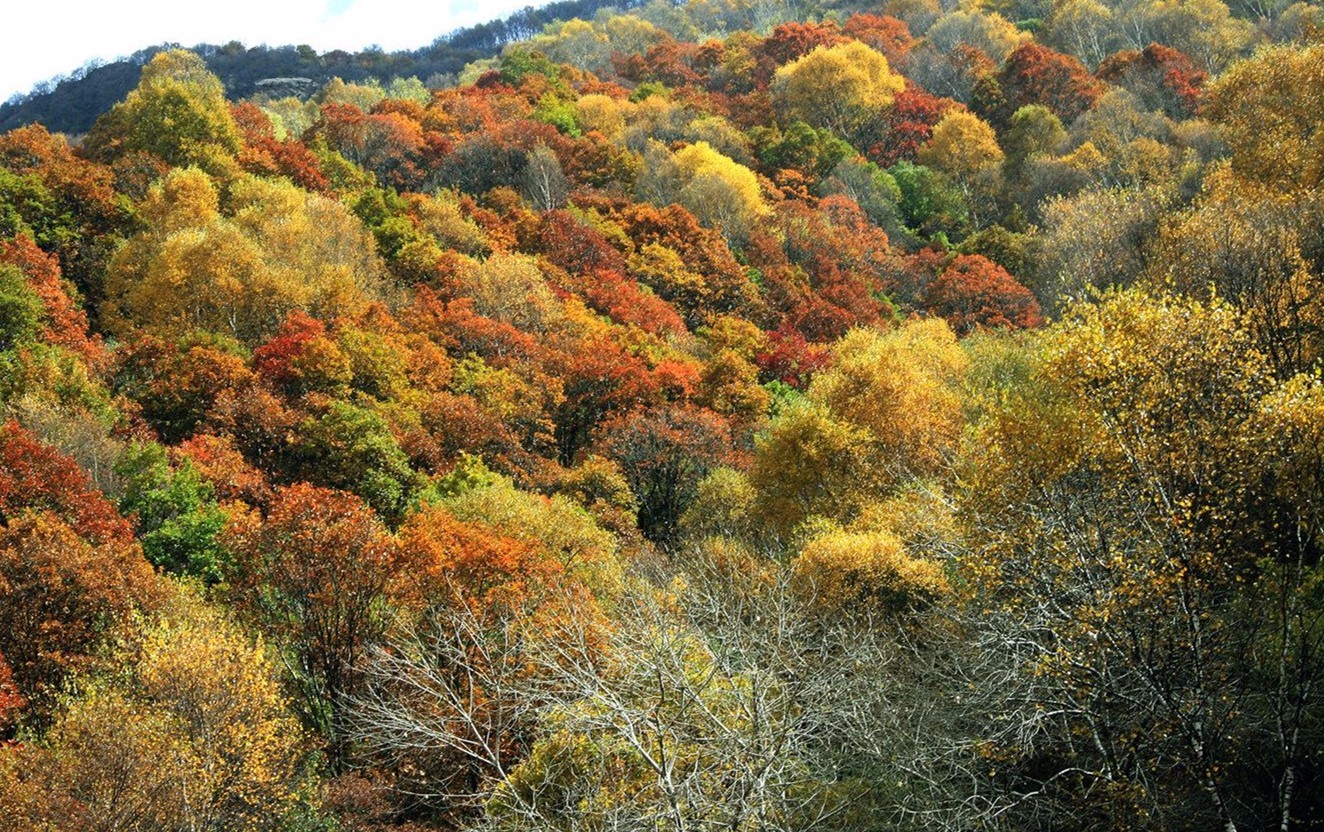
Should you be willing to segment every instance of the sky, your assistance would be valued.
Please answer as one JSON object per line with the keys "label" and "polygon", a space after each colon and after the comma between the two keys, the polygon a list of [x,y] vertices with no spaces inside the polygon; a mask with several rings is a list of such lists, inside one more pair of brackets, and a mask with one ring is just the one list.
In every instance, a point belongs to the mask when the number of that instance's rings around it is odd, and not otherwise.
{"label": "sky", "polygon": [[420,48],[454,29],[499,18],[528,5],[541,5],[545,0],[271,0],[224,0],[220,2],[191,2],[187,0],[5,0],[0,29],[0,101],[28,91],[39,82],[72,72],[94,58],[109,62],[143,48],[165,42],[183,44],[242,42],[247,46],[308,44],[319,51],[338,49],[356,51],[375,43],[387,51]]}

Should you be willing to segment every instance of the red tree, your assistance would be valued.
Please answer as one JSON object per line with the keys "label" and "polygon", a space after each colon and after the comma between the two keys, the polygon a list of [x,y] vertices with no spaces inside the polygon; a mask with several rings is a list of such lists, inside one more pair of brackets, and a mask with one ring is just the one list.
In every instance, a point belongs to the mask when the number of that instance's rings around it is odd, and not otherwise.
{"label": "red tree", "polygon": [[27,701],[19,692],[10,667],[2,652],[0,652],[0,738],[5,737],[14,723],[18,714],[26,705]]}
{"label": "red tree", "polygon": [[98,647],[129,623],[135,610],[153,606],[157,591],[155,575],[135,542],[114,537],[93,543],[53,511],[33,510],[14,516],[7,507],[4,526],[0,530],[0,649],[13,672],[9,686],[0,678],[0,700],[20,693],[43,709],[50,704],[65,675],[94,663]]}
{"label": "red tree", "polygon": [[207,344],[174,345],[149,336],[143,336],[130,342],[117,351],[114,378],[116,390],[129,397],[138,405],[142,417],[165,443],[176,443],[190,435],[212,414],[221,398],[250,386],[255,379],[242,359],[231,353]]}
{"label": "red tree", "polygon": [[95,367],[105,361],[105,350],[100,338],[88,335],[88,321],[83,311],[71,298],[63,283],[57,258],[43,251],[27,236],[21,235],[11,240],[0,242],[0,262],[17,266],[26,276],[29,286],[42,302],[44,309],[44,322],[43,340],[75,352]]}
{"label": "red tree", "polygon": [[295,655],[293,676],[305,720],[329,739],[333,755],[344,750],[345,728],[341,719],[342,707],[359,680],[359,660],[368,646],[383,634],[390,618],[390,601],[409,596],[407,577],[414,571],[373,510],[353,494],[297,483],[278,492],[265,519],[252,515],[237,517],[227,532],[227,541],[236,558],[235,591],[244,610]]}
{"label": "red tree", "polygon": [[996,77],[1004,100],[997,111],[985,114],[998,127],[1007,124],[1017,109],[1030,104],[1041,104],[1051,109],[1068,125],[1091,107],[1106,88],[1076,58],[1060,53],[1031,41],[1021,45],[1014,50]]}
{"label": "red tree", "polygon": [[1187,118],[1194,114],[1202,90],[1208,77],[1206,72],[1199,69],[1187,55],[1175,49],[1159,44],[1151,44],[1141,52],[1131,51],[1118,52],[1103,62],[1096,74],[1100,80],[1123,87],[1139,97],[1146,108],[1161,110],[1174,119]]}
{"label": "red tree", "polygon": [[882,134],[869,148],[868,155],[871,160],[884,167],[889,167],[900,161],[914,161],[918,150],[929,141],[933,129],[947,111],[960,105],[953,100],[932,95],[907,80],[905,89],[894,97],[893,106],[886,112]]}
{"label": "red tree", "polygon": [[767,85],[778,67],[802,57],[820,46],[832,46],[849,41],[834,22],[829,21],[824,23],[787,23],[777,26],[755,50],[756,65],[754,75],[756,83],[761,87]]}
{"label": "red tree", "polygon": [[712,468],[723,463],[731,454],[731,432],[729,423],[707,409],[673,406],[624,415],[606,426],[604,447],[607,455],[620,465],[639,503],[638,520],[640,528],[650,539],[666,542],[674,537],[680,515],[694,498],[700,482]]}
{"label": "red tree", "polygon": [[90,478],[72,459],[38,440],[16,422],[11,421],[0,426],[0,523],[8,523],[26,511],[35,510],[51,512],[70,527],[75,533],[97,545],[109,544],[128,545],[133,541],[132,527],[118,512],[114,504],[92,485]]}
{"label": "red tree", "polygon": [[286,176],[305,189],[322,193],[330,191],[329,181],[321,169],[321,163],[308,147],[293,138],[277,140],[271,120],[260,108],[250,102],[232,105],[231,112],[244,140],[244,146],[239,155],[240,164],[248,171],[265,176]]}
{"label": "red tree", "polygon": [[810,343],[803,334],[786,322],[767,335],[767,348],[755,356],[755,362],[764,378],[779,381],[800,389],[806,388],[813,374],[830,364],[830,351],[826,345]]}
{"label": "red tree", "polygon": [[916,43],[907,23],[893,16],[858,13],[850,16],[844,24],[843,31],[847,36],[854,38],[882,53],[895,70],[904,59]]}
{"label": "red tree", "polygon": [[1038,304],[1031,292],[1018,282],[1002,267],[979,255],[959,255],[951,261],[941,275],[928,286],[924,294],[924,305],[930,313],[944,318],[958,335],[965,335],[978,329],[1010,328],[1015,329],[1039,326],[1043,323]]}

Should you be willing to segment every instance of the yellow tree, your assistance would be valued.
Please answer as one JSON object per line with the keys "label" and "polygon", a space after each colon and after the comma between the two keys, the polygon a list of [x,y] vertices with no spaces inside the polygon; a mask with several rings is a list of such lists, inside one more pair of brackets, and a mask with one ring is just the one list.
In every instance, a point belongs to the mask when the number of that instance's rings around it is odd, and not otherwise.
{"label": "yellow tree", "polygon": [[202,58],[186,50],[172,50],[157,54],[143,69],[140,83],[127,97],[98,120],[88,137],[88,146],[95,153],[112,158],[133,151],[151,153],[172,166],[196,165],[216,174],[234,173],[236,167],[234,158],[241,146],[240,134],[231,114],[222,83],[208,71]]}
{"label": "yellow tree", "polygon": [[784,535],[815,515],[845,522],[855,518],[869,504],[910,480],[939,476],[956,449],[964,423],[957,386],[967,368],[967,360],[950,328],[941,320],[910,321],[888,334],[864,329],[850,331],[834,349],[834,366],[816,376],[807,393],[807,402],[783,412],[756,441],[756,455],[749,479],[759,495],[757,503],[772,528]]}
{"label": "yellow tree", "polygon": [[811,539],[792,563],[791,589],[807,604],[824,616],[899,614],[925,607],[949,594],[949,586],[940,564],[910,556],[900,538],[885,531],[859,532],[832,531]]}
{"label": "yellow tree", "polygon": [[857,41],[835,46],[816,48],[808,54],[779,68],[774,77],[772,88],[774,100],[787,122],[799,120],[813,126],[830,128],[842,136],[850,136],[866,119],[876,115],[892,103],[893,97],[904,88],[903,78],[893,72],[883,54]]}
{"label": "yellow tree", "polygon": [[913,476],[928,477],[938,473],[959,439],[963,422],[956,386],[969,364],[948,324],[936,319],[907,322],[894,331],[882,334],[869,330],[852,330],[834,349],[834,365],[813,379],[807,397],[822,404],[837,417],[870,433],[889,481],[898,482]]}
{"label": "yellow tree", "polygon": [[998,169],[1004,158],[1004,153],[999,145],[993,128],[977,116],[965,110],[954,109],[947,112],[934,128],[928,143],[919,150],[918,158],[921,163],[946,173],[959,185],[972,209],[977,208],[980,201],[974,197],[988,193],[995,183]]}
{"label": "yellow tree", "polygon": [[752,229],[755,222],[769,211],[763,199],[757,179],[751,170],[715,150],[706,142],[700,141],[675,152],[674,159],[683,183],[676,200],[692,211],[705,226],[720,229],[728,241],[744,239]]}
{"label": "yellow tree", "polygon": [[262,646],[253,643],[217,612],[184,593],[172,600],[162,616],[115,658],[127,672],[111,679],[84,679],[81,693],[71,700],[39,744],[0,749],[0,829],[197,830],[258,830],[276,827],[292,808],[300,782],[304,748],[298,727],[287,713],[275,668]]}
{"label": "yellow tree", "polygon": [[1175,823],[1210,828],[1290,828],[1311,805],[1294,802],[1302,767],[1324,740],[1313,727],[1320,711],[1309,693],[1324,677],[1320,620],[1317,512],[1309,508],[1320,485],[1313,447],[1316,382],[1297,380],[1280,389],[1239,312],[1226,303],[1157,296],[1131,289],[1076,308],[1067,323],[1050,332],[991,402],[990,413],[973,438],[962,511],[970,547],[961,578],[970,591],[969,641],[981,646],[984,665],[970,670],[971,707],[994,713],[980,754],[998,762],[998,782],[983,781],[993,803],[1013,811],[1018,798],[999,784],[1027,777],[1043,798],[1034,807],[1050,811],[1052,803],[1103,812],[1121,827]]}
{"label": "yellow tree", "polygon": [[1324,352],[1324,306],[1319,267],[1324,237],[1319,230],[1324,220],[1324,202],[1316,190],[1300,191],[1284,196],[1272,187],[1243,179],[1223,165],[1207,174],[1204,194],[1190,209],[1164,217],[1148,272],[1154,285],[1170,285],[1176,290],[1196,296],[1212,295],[1231,301],[1243,309],[1256,343],[1283,378],[1310,368]]}
{"label": "yellow tree", "polygon": [[176,170],[151,190],[141,209],[147,228],[124,245],[110,263],[106,280],[107,302],[102,313],[109,329],[122,334],[140,327],[171,338],[199,329],[220,333],[254,344],[271,334],[290,311],[301,310],[323,317],[356,313],[379,289],[381,270],[370,235],[342,205],[287,183],[245,177],[234,182],[229,190],[233,216],[221,215],[216,184],[198,168]]}
{"label": "yellow tree", "polygon": [[1205,112],[1219,127],[1222,136],[1232,150],[1232,166],[1240,175],[1286,190],[1312,188],[1324,181],[1324,43],[1302,48],[1283,46],[1267,49],[1229,69],[1209,88]]}
{"label": "yellow tree", "polygon": [[998,144],[996,134],[990,125],[969,111],[953,109],[946,114],[934,128],[929,141],[919,152],[919,162],[948,173],[961,182],[968,182],[981,172],[995,167],[1003,161],[1004,153]]}
{"label": "yellow tree", "polygon": [[1090,68],[1097,68],[1107,56],[1115,51],[1114,47],[1119,37],[1112,10],[1106,5],[1096,0],[1057,0],[1052,7],[1052,12],[1047,21],[1046,43],[1078,58]]}
{"label": "yellow tree", "polygon": [[1002,64],[1016,47],[1031,37],[1013,23],[995,12],[984,11],[977,3],[963,3],[960,7],[939,18],[925,34],[927,43],[941,54],[949,54],[959,46],[964,45],[975,48],[997,64]]}

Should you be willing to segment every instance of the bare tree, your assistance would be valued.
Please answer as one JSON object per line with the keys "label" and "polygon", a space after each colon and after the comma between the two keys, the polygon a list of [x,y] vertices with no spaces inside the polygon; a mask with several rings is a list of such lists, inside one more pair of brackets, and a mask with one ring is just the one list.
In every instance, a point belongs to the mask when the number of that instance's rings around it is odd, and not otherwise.
{"label": "bare tree", "polygon": [[559,160],[555,153],[544,144],[540,144],[526,154],[526,164],[524,169],[523,182],[524,192],[537,210],[545,212],[563,207],[569,194],[569,185]]}
{"label": "bare tree", "polygon": [[877,783],[905,772],[897,763],[925,744],[923,713],[934,701],[895,679],[899,664],[913,665],[919,645],[906,633],[915,623],[827,620],[798,604],[784,568],[769,560],[754,584],[700,555],[688,558],[676,578],[662,588],[639,580],[614,603],[613,624],[605,630],[571,624],[546,637],[527,638],[508,622],[478,621],[466,607],[451,608],[427,627],[375,653],[369,667],[375,693],[358,701],[360,734],[372,747],[418,772],[406,788],[425,801],[470,809],[479,829],[564,829],[779,830],[850,829],[874,824],[882,811]]}

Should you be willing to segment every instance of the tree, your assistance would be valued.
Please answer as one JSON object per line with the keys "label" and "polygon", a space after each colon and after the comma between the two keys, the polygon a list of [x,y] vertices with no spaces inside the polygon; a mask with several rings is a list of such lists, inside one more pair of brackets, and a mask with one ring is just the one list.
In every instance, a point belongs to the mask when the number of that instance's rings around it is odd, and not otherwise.
{"label": "tree", "polygon": [[883,54],[892,66],[900,66],[916,42],[909,27],[903,20],[887,15],[878,15],[866,13],[856,13],[847,18],[843,26],[843,33],[860,41]]}
{"label": "tree", "polygon": [[356,311],[380,291],[381,267],[368,231],[340,203],[306,192],[291,183],[245,178],[230,184],[228,205],[233,215],[221,216],[216,184],[202,171],[193,168],[174,171],[152,189],[141,210],[148,227],[118,251],[107,275],[108,302],[102,312],[111,330],[127,335],[136,326],[164,336],[178,337],[200,329],[254,344],[273,332],[286,314],[297,309],[325,318]]}
{"label": "tree", "polygon": [[1005,157],[992,127],[977,116],[965,110],[949,110],[934,128],[927,144],[918,151],[917,158],[922,165],[947,175],[960,190],[972,221],[977,225],[986,203],[990,202],[997,185],[998,168]]}
{"label": "tree", "polygon": [[832,47],[849,42],[848,38],[844,37],[835,23],[791,23],[778,24],[754,50],[756,65],[754,80],[760,86],[765,86],[771,80],[776,69],[797,59],[820,47]]}
{"label": "tree", "polygon": [[1208,77],[1206,72],[1197,68],[1188,56],[1174,49],[1158,44],[1149,44],[1142,52],[1128,51],[1116,53],[1100,66],[1097,74],[1101,80],[1124,87],[1142,100],[1147,108],[1161,110],[1172,119],[1181,119],[1193,115]]}
{"label": "tree", "polygon": [[608,68],[611,47],[608,37],[592,24],[580,19],[573,19],[550,28],[548,32],[530,40],[529,46],[541,52],[556,63],[566,63],[578,68],[596,72]]}
{"label": "tree", "polygon": [[20,713],[27,704],[26,698],[21,695],[13,679],[12,670],[2,654],[0,654],[0,735],[4,735],[9,732]]}
{"label": "tree", "polygon": [[197,165],[219,176],[234,173],[234,158],[241,148],[239,132],[230,111],[221,82],[209,72],[202,58],[183,49],[159,52],[144,68],[139,85],[120,103],[99,119],[88,136],[88,146],[93,153],[109,160],[134,152],[150,153],[170,165],[178,167]]}
{"label": "tree", "polygon": [[812,126],[829,128],[842,137],[852,137],[865,120],[882,112],[905,86],[902,79],[892,72],[887,60],[882,54],[857,41],[839,45],[816,48],[808,54],[777,69],[772,86],[773,98],[787,122],[799,120]]}
{"label": "tree", "polygon": [[321,193],[330,192],[330,182],[322,170],[318,157],[302,142],[290,137],[303,135],[304,128],[290,129],[289,125],[282,124],[285,139],[278,139],[276,125],[272,122],[281,118],[273,112],[264,110],[249,101],[232,106],[232,114],[242,135],[244,147],[240,155],[240,162],[246,172],[269,176],[286,176],[305,189]]}
{"label": "tree", "polygon": [[6,293],[7,323],[3,325],[11,333],[7,339],[12,343],[19,339],[19,333],[31,329],[31,336],[39,335],[46,342],[66,348],[94,364],[105,358],[100,339],[89,335],[87,315],[75,301],[62,281],[63,276],[56,258],[42,251],[25,235],[11,240],[0,243],[0,264],[12,265],[17,273],[10,278]]}
{"label": "tree", "polygon": [[940,54],[952,53],[958,46],[967,46],[979,51],[996,65],[1004,63],[1015,48],[1030,37],[1017,29],[1015,25],[995,12],[987,12],[976,6],[962,6],[940,17],[925,33],[926,42]]}
{"label": "tree", "polygon": [[[531,545],[535,556],[554,562],[567,579],[586,588],[599,598],[608,599],[619,593],[623,580],[618,540],[598,524],[593,515],[567,496],[558,493],[550,498],[520,490],[508,479],[487,471],[481,462],[473,461],[474,471],[464,464],[452,473],[461,484],[441,505],[458,520],[501,531],[503,536]],[[545,574],[552,575],[548,567],[539,567]]]}
{"label": "tree", "polygon": [[979,174],[1000,164],[1004,157],[993,129],[979,117],[966,111],[951,110],[935,126],[928,142],[918,153],[919,163],[944,171],[968,189]]}
{"label": "tree", "polygon": [[922,303],[928,311],[943,318],[959,337],[981,328],[1006,328],[1015,329],[1038,326],[1044,323],[1037,302],[1031,292],[1018,282],[1002,267],[979,255],[958,255],[948,264],[939,277],[926,286]]}
{"label": "tree", "polygon": [[312,481],[356,494],[389,522],[396,523],[402,518],[421,483],[420,475],[414,471],[386,421],[373,410],[334,400],[322,415],[309,418],[299,425],[299,438],[293,452],[301,474]]}
{"label": "tree", "polygon": [[1011,117],[1002,140],[1002,146],[1006,154],[1005,162],[1009,180],[1013,174],[1022,175],[1025,163],[1033,156],[1051,154],[1066,141],[1067,135],[1058,116],[1042,104],[1030,104],[1016,110]]}
{"label": "tree", "polygon": [[833,349],[833,365],[817,374],[810,384],[805,400],[784,409],[755,441],[755,455],[749,478],[757,493],[757,509],[773,535],[788,539],[801,523],[818,519],[847,523],[857,518],[865,507],[906,484],[939,475],[954,456],[963,423],[957,383],[966,371],[967,360],[950,329],[942,320],[909,321],[893,332],[883,333],[866,329],[851,330]]}
{"label": "tree", "polygon": [[106,830],[185,829],[208,830],[270,828],[289,818],[302,782],[303,740],[294,721],[286,713],[275,668],[260,645],[254,645],[219,613],[188,597],[173,600],[163,619],[149,625],[138,643],[115,656],[129,677],[86,678],[79,694],[70,698],[41,743],[0,749],[0,830],[90,828]]}
{"label": "tree", "polygon": [[936,562],[910,557],[900,539],[888,532],[851,533],[835,531],[810,539],[791,563],[791,589],[808,606],[823,616],[885,616],[902,614],[924,608],[948,595],[950,588],[941,566]]}
{"label": "tree", "polygon": [[623,416],[604,427],[604,453],[620,465],[639,506],[638,515],[639,529],[650,539],[666,544],[673,541],[680,517],[695,495],[698,484],[713,467],[722,463],[730,453],[731,438],[729,425],[713,413],[695,408],[667,407]]}
{"label": "tree", "polygon": [[1130,285],[1146,270],[1161,215],[1173,196],[1164,188],[1153,187],[1142,190],[1115,189],[1087,191],[1075,197],[1052,199],[1044,208],[1044,253],[1036,286],[1039,298],[1051,312],[1062,307],[1068,299],[1084,298],[1091,289]]}
{"label": "tree", "polygon": [[1046,106],[1068,124],[1090,108],[1105,88],[1078,60],[1034,43],[1023,43],[1013,51],[996,77],[1004,102],[998,110],[986,115],[1004,127],[1014,112],[1027,105],[1038,104]]}
{"label": "tree", "polygon": [[132,399],[141,409],[142,416],[164,443],[175,443],[191,435],[215,415],[221,402],[255,383],[254,375],[240,356],[235,354],[237,345],[218,339],[199,338],[195,341],[171,345],[149,336],[139,336],[117,350],[113,386],[115,391]]}
{"label": "tree", "polygon": [[1312,367],[1323,348],[1324,321],[1317,303],[1318,267],[1324,252],[1315,219],[1322,207],[1313,191],[1283,198],[1274,188],[1248,182],[1224,168],[1211,172],[1202,198],[1187,211],[1168,216],[1159,230],[1147,283],[1172,285],[1173,289],[1196,297],[1221,297],[1240,308],[1257,346],[1280,377],[1286,378]]}
{"label": "tree", "polygon": [[117,512],[113,503],[94,487],[87,473],[80,469],[73,459],[44,443],[16,422],[10,421],[0,424],[0,522],[8,522],[29,511],[48,512],[57,517],[76,534],[94,545],[113,544],[127,547],[133,540],[132,526]]}
{"label": "tree", "polygon": [[23,273],[12,266],[0,266],[0,351],[7,351],[34,341],[39,333],[39,327],[45,308],[39,297],[31,290]]}
{"label": "tree", "polygon": [[1045,42],[1079,59],[1088,67],[1099,67],[1107,57],[1115,51],[1115,46],[1121,38],[1113,11],[1109,6],[1096,0],[1058,0],[1053,6],[1053,10],[1047,22]]}
{"label": "tree", "polygon": [[892,478],[908,475],[929,476],[940,470],[945,455],[951,452],[961,427],[953,384],[964,372],[968,363],[949,328],[941,321],[907,322],[894,331],[882,334],[863,329],[855,330],[834,347],[834,361],[831,368],[815,377],[808,390],[809,399],[823,403],[831,412],[851,424],[866,429],[880,446],[884,476]]}
{"label": "tree", "polygon": [[227,543],[236,561],[235,593],[242,609],[278,642],[303,722],[322,736],[336,765],[343,761],[349,737],[343,714],[348,698],[357,692],[361,679],[360,660],[372,644],[383,635],[390,620],[390,602],[400,596],[410,562],[369,507],[359,497],[299,483],[276,492],[266,517],[236,516],[227,531]]}
{"label": "tree", "polygon": [[835,417],[820,405],[804,403],[784,410],[763,435],[756,437],[754,462],[750,472],[750,482],[758,493],[757,514],[774,529],[771,536],[789,536],[799,523],[814,516],[847,516],[858,507],[862,498],[861,491],[868,489],[868,468],[860,464],[868,452],[870,436],[866,431]]}
{"label": "tree", "polygon": [[768,212],[756,176],[747,168],[715,150],[706,142],[701,141],[676,151],[674,158],[681,183],[674,199],[691,211],[702,224],[720,231],[728,242],[745,239],[758,219]]}
{"label": "tree", "polygon": [[1012,806],[1017,790],[1037,793],[1031,808],[1068,824],[1088,810],[1114,818],[1172,819],[1231,830],[1269,825],[1287,829],[1314,810],[1296,802],[1303,755],[1322,741],[1302,689],[1320,679],[1320,632],[1313,522],[1257,485],[1310,458],[1289,432],[1277,435],[1296,451],[1263,453],[1255,441],[1263,416],[1295,425],[1310,409],[1301,379],[1280,388],[1234,307],[1132,291],[1108,294],[1098,305],[1082,306],[1033,353],[1029,373],[1003,390],[972,446],[975,476],[963,508],[973,548],[963,566],[975,589],[971,633],[993,661],[974,675],[994,680],[982,692],[1001,725],[986,736],[985,758],[998,760],[998,785],[984,779],[992,805]]}
{"label": "tree", "polygon": [[1324,179],[1324,157],[1319,150],[1324,139],[1320,85],[1312,82],[1324,71],[1324,46],[1317,45],[1299,49],[1284,46],[1266,50],[1230,69],[1208,88],[1207,116],[1220,126],[1221,134],[1232,150],[1232,166],[1240,175],[1286,190],[1315,187]]}
{"label": "tree", "polygon": [[98,648],[130,623],[135,612],[152,607],[156,598],[156,578],[134,542],[115,539],[91,542],[50,510],[31,510],[21,513],[6,512],[8,522],[0,534],[0,648],[6,658],[19,694],[30,700],[38,713],[48,714],[58,690],[70,672],[93,667]]}
{"label": "tree", "polygon": [[[101,299],[101,282],[108,259],[126,231],[131,212],[128,200],[117,191],[116,174],[108,167],[77,154],[63,135],[49,133],[44,127],[35,124],[5,133],[0,139],[0,190],[5,207],[0,208],[0,236],[25,236],[59,258],[59,272],[74,283],[91,304]],[[28,270],[28,264],[15,263]]]}
{"label": "tree", "polygon": [[1136,2],[1119,5],[1116,11],[1117,28],[1130,49],[1139,50],[1154,42],[1170,46],[1195,58],[1207,72],[1219,73],[1252,43],[1256,29],[1250,21],[1233,17],[1227,5],[1219,0],[1178,0],[1166,3]]}
{"label": "tree", "polygon": [[537,209],[544,212],[563,207],[569,193],[569,185],[556,154],[543,143],[528,153],[524,171],[524,186],[523,191]]}
{"label": "tree", "polygon": [[273,336],[253,352],[253,365],[258,375],[279,390],[293,396],[300,396],[312,393],[334,394],[343,393],[353,379],[353,369],[349,358],[330,336],[324,323],[297,310],[287,317]]}
{"label": "tree", "polygon": [[219,539],[228,518],[216,503],[211,486],[187,460],[172,471],[164,448],[156,444],[138,444],[127,448],[116,465],[116,473],[122,478],[123,488],[119,501],[121,511],[134,519],[144,555],[149,562],[167,571],[194,576],[212,584],[226,579],[230,570]]}
{"label": "tree", "polygon": [[[795,602],[784,573],[733,546],[715,545],[685,560],[685,575],[665,596],[644,586],[621,598],[619,623],[602,631],[576,620],[538,641],[515,641],[509,628],[480,629],[471,614],[442,629],[426,630],[382,662],[383,683],[411,685],[417,697],[393,701],[388,733],[436,752],[455,748],[480,760],[493,777],[475,782],[485,810],[484,826],[514,830],[610,827],[832,829],[866,828],[874,804],[866,781],[897,748],[874,744],[880,722],[892,722],[895,712],[880,698],[882,669],[892,666],[894,641],[864,628],[827,624]],[[498,718],[530,725],[520,755],[490,739]],[[472,681],[501,696],[499,703],[467,694]],[[477,646],[458,656],[454,646],[470,639]]]}
{"label": "tree", "polygon": [[459,520],[443,506],[433,505],[411,516],[401,531],[401,547],[415,553],[423,612],[398,629],[387,644],[373,649],[366,666],[367,686],[353,702],[353,719],[358,736],[393,764],[400,788],[452,819],[473,813],[493,779],[501,779],[527,752],[537,700],[522,689],[529,679],[543,674],[541,642],[561,637],[563,629],[596,628],[599,614],[594,601],[560,560],[535,541],[513,537],[484,522]]}
{"label": "tree", "polygon": [[325,141],[326,146],[353,164],[371,172],[383,185],[405,190],[418,190],[424,181],[424,163],[428,149],[428,138],[418,120],[402,112],[373,110],[370,115],[351,103],[323,103],[320,117],[309,130],[307,137],[308,142]]}

